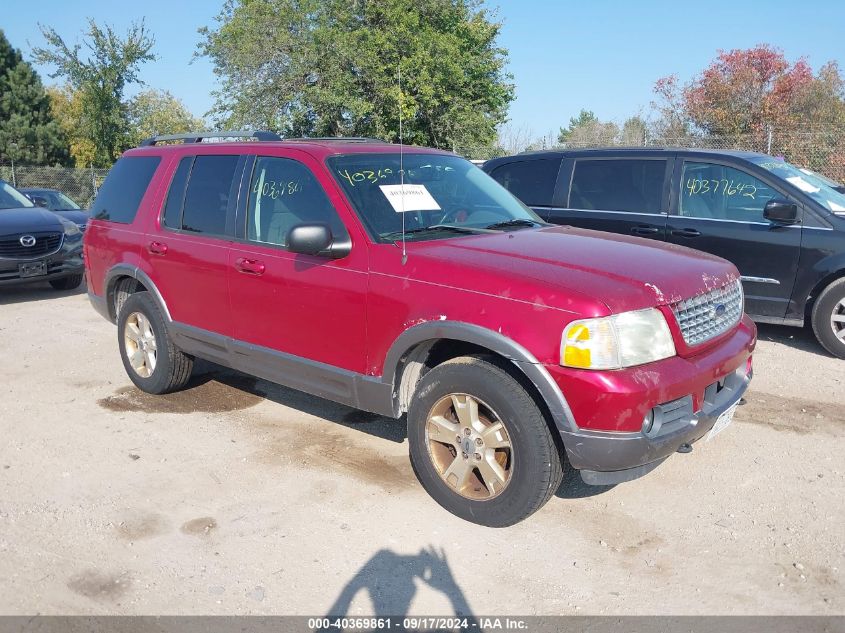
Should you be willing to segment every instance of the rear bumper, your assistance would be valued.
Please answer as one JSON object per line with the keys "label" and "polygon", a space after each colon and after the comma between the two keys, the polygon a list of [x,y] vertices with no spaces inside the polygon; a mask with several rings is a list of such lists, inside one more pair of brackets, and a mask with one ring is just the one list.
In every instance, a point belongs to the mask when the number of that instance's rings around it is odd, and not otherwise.
{"label": "rear bumper", "polygon": [[[604,372],[577,371],[565,368],[548,368],[570,405],[575,423],[571,428],[559,428],[570,464],[581,471],[585,482],[593,484],[612,484],[637,478],[649,472],[684,445],[690,445],[701,438],[713,427],[719,416],[737,403],[745,392],[752,376],[749,359],[756,344],[756,328],[747,315],[731,335],[693,357],[674,357],[632,369]],[[644,417],[653,415],[654,425],[647,433],[644,427]]]}

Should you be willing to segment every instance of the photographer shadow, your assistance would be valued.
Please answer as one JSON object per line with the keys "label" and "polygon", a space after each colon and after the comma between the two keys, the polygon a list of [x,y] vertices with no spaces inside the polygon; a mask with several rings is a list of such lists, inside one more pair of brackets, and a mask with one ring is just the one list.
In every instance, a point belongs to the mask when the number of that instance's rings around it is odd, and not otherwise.
{"label": "photographer shadow", "polygon": [[429,587],[445,595],[450,602],[453,616],[466,618],[471,628],[473,623],[478,626],[464,595],[453,576],[444,551],[437,553],[433,547],[429,550],[421,550],[418,554],[405,556],[383,549],[374,554],[349,581],[328,611],[327,618],[346,617],[354,599],[363,589],[367,592],[372,603],[375,617],[403,616],[407,615],[417,590],[415,580],[419,579]]}

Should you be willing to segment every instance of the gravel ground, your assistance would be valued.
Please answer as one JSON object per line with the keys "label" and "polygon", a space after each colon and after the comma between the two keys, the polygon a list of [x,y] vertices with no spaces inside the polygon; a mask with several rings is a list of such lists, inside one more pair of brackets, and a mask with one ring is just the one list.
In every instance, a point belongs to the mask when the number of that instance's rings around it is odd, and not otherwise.
{"label": "gravel ground", "polygon": [[550,503],[530,519],[509,529],[493,530],[463,522],[440,509],[417,484],[408,461],[402,425],[209,365],[198,365],[192,389],[165,397],[150,397],[132,388],[117,354],[116,329],[93,312],[84,293],[56,293],[46,285],[2,290],[0,306],[0,614],[455,614],[845,614],[843,526],[845,522],[845,362],[827,356],[805,330],[761,325],[753,386],[733,425],[711,442],[698,444],[691,455],[676,455],[647,477],[608,489],[587,487],[571,476]]}

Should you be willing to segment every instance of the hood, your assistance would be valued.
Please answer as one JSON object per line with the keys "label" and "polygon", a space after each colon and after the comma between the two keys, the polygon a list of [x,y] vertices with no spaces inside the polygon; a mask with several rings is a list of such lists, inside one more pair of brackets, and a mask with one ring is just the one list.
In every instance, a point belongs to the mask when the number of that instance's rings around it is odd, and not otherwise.
{"label": "hood", "polygon": [[[740,276],[733,264],[721,258],[684,247],[651,240],[571,227],[550,227],[541,229],[507,232],[408,244],[409,257],[428,257],[475,270],[473,275],[456,275],[449,283],[471,289],[477,288],[478,275],[495,276],[499,295],[517,297],[525,281],[532,281],[531,295],[523,298],[535,303],[539,301],[562,308],[571,307],[571,301],[561,304],[564,297],[575,295],[601,301],[613,313],[652,307],[676,302],[724,285]],[[415,265],[414,269],[418,276],[425,276],[426,266]],[[546,297],[536,295],[537,285],[546,289]]]}
{"label": "hood", "polygon": [[51,211],[63,218],[73,222],[79,225],[86,225],[89,219],[89,215],[87,211],[74,209],[69,209],[55,210],[55,209]]}
{"label": "hood", "polygon": [[55,213],[40,207],[28,207],[12,209],[0,209],[0,235],[5,235],[54,230],[62,232],[64,228],[59,218]]}

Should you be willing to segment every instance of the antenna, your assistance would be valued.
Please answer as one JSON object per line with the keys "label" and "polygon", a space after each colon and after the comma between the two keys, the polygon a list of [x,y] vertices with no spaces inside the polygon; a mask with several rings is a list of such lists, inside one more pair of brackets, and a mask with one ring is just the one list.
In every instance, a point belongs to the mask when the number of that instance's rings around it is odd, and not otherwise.
{"label": "antenna", "polygon": [[404,175],[403,152],[403,130],[402,107],[401,63],[401,58],[398,65],[399,104],[399,144],[400,166],[400,195],[402,211],[402,265],[404,266],[407,261],[407,257],[405,233],[405,216],[404,193]]}

